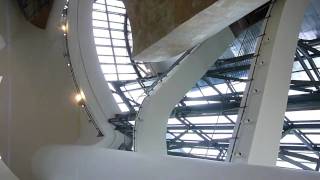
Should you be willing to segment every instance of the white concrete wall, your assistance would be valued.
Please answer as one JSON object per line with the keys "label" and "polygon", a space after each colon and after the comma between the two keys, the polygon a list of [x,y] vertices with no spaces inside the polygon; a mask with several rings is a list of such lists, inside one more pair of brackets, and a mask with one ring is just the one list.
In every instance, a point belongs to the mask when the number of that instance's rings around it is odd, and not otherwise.
{"label": "white concrete wall", "polygon": [[4,76],[2,83],[0,85],[0,154],[11,170],[22,180],[32,180],[31,173],[31,159],[34,153],[41,147],[48,144],[69,144],[74,142],[78,139],[80,126],[79,120],[80,114],[78,107],[74,104],[73,100],[75,91],[71,77],[65,61],[62,55],[63,49],[58,21],[62,7],[61,4],[62,0],[56,0],[57,4],[53,7],[54,10],[49,22],[47,30],[42,30],[35,27],[25,20],[17,6],[17,1],[11,0],[0,0],[0,33],[4,38],[7,43],[6,48],[0,50],[0,75]]}
{"label": "white concrete wall", "polygon": [[149,156],[137,153],[112,150],[108,150],[103,148],[99,148],[75,146],[57,146],[43,149],[37,154],[33,164],[34,171],[38,180],[124,180],[128,179],[133,180],[272,180],[320,180],[320,173],[308,171],[303,171],[283,169],[274,167],[252,166],[247,165],[235,164],[205,160],[185,158],[169,156]]}

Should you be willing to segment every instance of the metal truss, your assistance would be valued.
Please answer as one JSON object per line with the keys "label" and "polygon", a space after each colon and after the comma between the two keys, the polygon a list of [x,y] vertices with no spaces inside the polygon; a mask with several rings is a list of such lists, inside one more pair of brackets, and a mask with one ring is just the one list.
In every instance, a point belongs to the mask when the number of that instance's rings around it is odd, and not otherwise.
{"label": "metal truss", "polygon": [[[249,53],[233,57],[219,59],[215,64],[195,86],[190,92],[196,92],[202,94],[196,97],[192,97],[187,94],[173,110],[169,120],[174,119],[176,123],[168,123],[167,132],[167,142],[168,154],[172,155],[214,160],[222,161],[225,159],[231,136],[235,123],[235,117],[239,109],[243,91],[236,90],[237,83],[245,83],[249,81],[246,76],[250,67],[253,54]],[[295,65],[300,67],[293,70],[293,74],[304,72],[308,78],[303,80],[293,79],[290,85],[290,91],[300,92],[293,95],[289,95],[287,111],[295,111],[316,110],[320,109],[320,75],[319,71],[320,57],[320,51],[316,48],[320,43],[320,39],[310,41],[299,40],[296,52]],[[320,116],[318,120],[296,120],[292,121],[286,117],[284,123],[282,137],[295,136],[301,141],[286,143],[281,143],[279,151],[279,161],[282,160],[298,168],[319,171],[320,163],[320,146],[319,142],[314,142],[307,137],[311,134],[314,135],[320,135]],[[143,89],[146,93],[157,81],[157,77],[150,77],[148,78],[141,78],[136,81],[116,82],[112,83],[116,91],[130,108],[130,112],[117,115],[108,121],[114,125],[116,129],[130,137],[133,135],[133,129],[136,112],[140,104],[125,94],[127,93],[124,87],[137,83],[143,84],[136,89]],[[223,122],[219,122],[197,123],[192,119],[201,117],[210,119],[216,117],[219,119],[223,118]],[[204,93],[209,87],[216,94],[208,95]],[[186,135],[192,136],[197,135],[197,139],[186,139]],[[203,102],[194,106],[189,104],[193,102]],[[222,84],[226,91],[221,91]]]}

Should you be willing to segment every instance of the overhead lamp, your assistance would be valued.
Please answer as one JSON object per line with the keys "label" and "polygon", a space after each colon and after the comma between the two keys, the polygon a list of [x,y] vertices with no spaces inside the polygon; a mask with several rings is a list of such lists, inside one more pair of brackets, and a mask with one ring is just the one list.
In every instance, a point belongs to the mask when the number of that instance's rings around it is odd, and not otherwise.
{"label": "overhead lamp", "polygon": [[61,27],[62,31],[66,32],[67,30],[67,25],[62,25]]}
{"label": "overhead lamp", "polygon": [[75,95],[75,100],[78,105],[82,107],[86,106],[85,105],[85,97],[83,92],[81,90],[81,92]]}

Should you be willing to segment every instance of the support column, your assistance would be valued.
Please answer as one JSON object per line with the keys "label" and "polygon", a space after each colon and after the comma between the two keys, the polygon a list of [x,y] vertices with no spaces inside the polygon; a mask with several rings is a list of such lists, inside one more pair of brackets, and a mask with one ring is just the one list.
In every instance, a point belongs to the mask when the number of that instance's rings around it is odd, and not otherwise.
{"label": "support column", "polygon": [[150,96],[146,97],[141,106],[136,121],[135,132],[134,147],[135,151],[152,154],[167,154],[166,141],[167,121],[173,108],[207,71],[210,67],[226,49],[233,39],[233,34],[227,27],[226,29],[218,33],[203,43],[179,64],[167,74],[167,76],[158,84],[150,94]]}
{"label": "support column", "polygon": [[233,136],[235,140],[229,144],[228,160],[234,162],[239,162],[258,165],[267,165],[271,166],[275,165],[278,156],[279,146],[283,124],[284,114],[286,109],[287,103],[289,86],[295,51],[296,50],[298,37],[305,10],[308,4],[309,0],[276,0],[273,4],[265,21],[261,38],[258,42],[257,50],[253,64],[250,71],[249,76],[252,80],[247,87],[242,101],[237,123]]}

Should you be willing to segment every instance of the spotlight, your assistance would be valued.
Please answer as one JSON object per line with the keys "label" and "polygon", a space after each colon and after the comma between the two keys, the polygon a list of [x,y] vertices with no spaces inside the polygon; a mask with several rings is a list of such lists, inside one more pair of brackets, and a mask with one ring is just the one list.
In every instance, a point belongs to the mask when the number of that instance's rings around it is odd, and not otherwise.
{"label": "spotlight", "polygon": [[78,105],[82,107],[86,106],[85,105],[85,100],[83,92],[81,92],[75,95],[75,100]]}
{"label": "spotlight", "polygon": [[80,95],[82,94],[76,94],[75,99],[77,103],[83,100],[82,96]]}
{"label": "spotlight", "polygon": [[67,25],[62,25],[61,27],[62,31],[66,32],[67,30]]}

